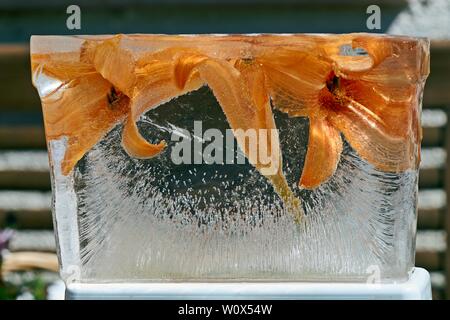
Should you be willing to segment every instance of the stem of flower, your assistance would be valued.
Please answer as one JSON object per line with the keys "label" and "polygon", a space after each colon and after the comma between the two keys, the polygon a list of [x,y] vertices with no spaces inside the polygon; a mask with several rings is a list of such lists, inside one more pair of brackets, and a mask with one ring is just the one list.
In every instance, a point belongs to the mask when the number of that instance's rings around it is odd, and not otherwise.
{"label": "stem of flower", "polygon": [[282,200],[284,204],[286,209],[293,215],[295,223],[300,224],[303,218],[304,214],[300,199],[293,193],[287,182],[285,176],[281,173],[275,174],[277,175],[268,176],[268,178],[271,182],[276,192]]}

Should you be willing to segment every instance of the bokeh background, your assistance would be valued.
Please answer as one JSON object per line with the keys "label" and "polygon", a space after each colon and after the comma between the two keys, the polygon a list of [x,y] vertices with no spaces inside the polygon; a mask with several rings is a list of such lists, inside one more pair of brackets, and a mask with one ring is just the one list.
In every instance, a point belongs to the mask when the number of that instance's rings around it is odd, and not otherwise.
{"label": "bokeh background", "polygon": [[[285,33],[328,33],[369,32],[403,34],[429,37],[432,41],[431,50],[431,73],[425,89],[422,124],[424,129],[423,154],[421,167],[416,265],[424,267],[431,272],[434,299],[450,298],[450,256],[446,234],[450,229],[449,212],[446,199],[450,185],[450,178],[446,157],[450,145],[448,119],[450,103],[450,0],[342,0],[338,1],[328,0],[184,0],[108,0],[62,1],[54,0],[0,0],[0,250],[1,254],[0,299],[63,299],[64,286],[58,277],[50,208],[51,196],[48,161],[39,99],[31,84],[28,41],[32,34],[184,33],[262,33],[266,32]],[[81,9],[81,30],[68,30],[66,26],[67,6],[76,3]],[[381,10],[381,29],[369,31],[365,23],[369,16],[366,12],[367,6],[377,4]]]}

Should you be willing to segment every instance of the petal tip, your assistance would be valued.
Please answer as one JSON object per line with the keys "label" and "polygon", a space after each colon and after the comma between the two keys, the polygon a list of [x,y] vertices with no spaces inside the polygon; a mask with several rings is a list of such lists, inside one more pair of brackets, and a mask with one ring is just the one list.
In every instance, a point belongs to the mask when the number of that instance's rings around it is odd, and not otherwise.
{"label": "petal tip", "polygon": [[161,153],[168,144],[163,140],[156,144],[150,143],[141,136],[134,121],[128,120],[125,125],[122,135],[122,139],[121,143],[123,148],[129,156],[136,158],[143,159],[148,159],[153,157]]}

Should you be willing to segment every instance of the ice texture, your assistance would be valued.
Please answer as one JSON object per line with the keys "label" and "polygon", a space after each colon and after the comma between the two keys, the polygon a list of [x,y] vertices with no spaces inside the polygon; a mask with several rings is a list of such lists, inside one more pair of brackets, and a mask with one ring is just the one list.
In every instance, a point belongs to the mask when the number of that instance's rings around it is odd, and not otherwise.
{"label": "ice texture", "polygon": [[[275,112],[276,123],[279,130],[285,171],[288,181],[302,201],[306,216],[301,224],[296,224],[267,180],[249,164],[241,165],[174,165],[170,158],[171,145],[158,157],[145,160],[130,158],[120,145],[121,126],[116,127],[90,151],[82,159],[76,166],[73,185],[77,198],[82,281],[111,281],[182,280],[281,280],[286,279],[330,281],[347,280],[364,281],[376,271],[384,281],[405,279],[414,264],[414,242],[416,219],[417,171],[410,170],[397,174],[378,171],[360,158],[346,142],[336,173],[330,180],[313,191],[299,190],[297,183],[307,150],[308,122],[307,118],[290,118],[280,112]],[[229,128],[223,113],[208,87],[204,88],[171,101],[143,115],[137,123],[140,131],[148,141],[170,140],[170,135],[183,127],[193,133],[194,120],[203,120],[203,130],[210,128]]]}
{"label": "ice texture", "polygon": [[[53,216],[62,278],[67,282],[227,281],[326,281],[389,282],[406,280],[414,265],[418,177],[421,132],[420,127],[421,100],[424,83],[429,71],[428,40],[363,34],[344,35],[210,35],[190,37],[154,35],[55,37],[34,37],[31,44],[33,80],[41,98],[52,174]],[[223,153],[233,148],[233,160],[244,159],[245,163],[223,164],[175,164],[171,156],[175,142],[170,138],[188,136],[203,144],[198,153],[209,143],[202,135],[208,129],[218,129],[226,140],[228,129],[278,129],[280,149],[272,152],[269,158],[276,161],[282,158],[282,172],[265,174],[261,162],[249,162],[249,151],[239,149],[244,139],[231,137],[233,144],[225,144]],[[294,216],[291,204],[301,205],[303,215]],[[202,122],[202,134],[196,135],[195,122]],[[359,54],[340,52],[347,47]]]}

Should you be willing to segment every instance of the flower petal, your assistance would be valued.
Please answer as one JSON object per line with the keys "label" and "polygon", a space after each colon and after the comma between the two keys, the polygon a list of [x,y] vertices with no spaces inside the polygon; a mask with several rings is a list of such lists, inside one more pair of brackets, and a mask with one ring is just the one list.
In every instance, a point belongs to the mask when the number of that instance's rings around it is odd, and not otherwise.
{"label": "flower petal", "polygon": [[176,84],[180,89],[184,88],[189,79],[193,73],[193,69],[198,65],[208,59],[206,56],[199,54],[192,54],[190,55],[184,55],[182,59],[177,62],[174,68],[175,80]]}
{"label": "flower petal", "polygon": [[382,119],[364,106],[349,99],[348,103],[341,105],[340,110],[331,112],[329,118],[330,123],[342,132],[349,143],[358,153],[361,157],[380,170],[391,172],[400,172],[410,168],[415,168],[417,163],[418,151],[418,144],[412,136],[402,137],[391,135]]}
{"label": "flower petal", "polygon": [[186,87],[181,89],[175,84],[174,77],[174,64],[172,60],[155,60],[149,59],[146,64],[142,63],[141,67],[136,70],[136,85],[133,96],[131,100],[131,111],[129,117],[125,123],[122,135],[122,145],[130,156],[141,158],[150,158],[156,155],[164,149],[166,144],[163,140],[158,144],[151,144],[142,137],[136,125],[139,116],[151,109],[155,108],[162,104],[188,92],[195,90],[201,87],[202,83],[198,78],[192,79]]}
{"label": "flower petal", "polygon": [[[378,83],[382,83],[386,85],[390,83],[403,83],[416,84],[424,80],[429,73],[429,44],[428,40],[402,39],[385,36],[382,38],[370,35],[363,35],[352,38],[352,47],[365,49],[368,56],[352,56],[330,55],[338,67],[334,69],[337,75],[349,79],[356,79]],[[370,63],[367,63],[367,58],[370,58]]]}
{"label": "flower petal", "polygon": [[[257,149],[259,158],[256,163],[253,163],[260,172],[267,177],[287,208],[294,216],[297,222],[301,220],[304,213],[299,200],[294,194],[288,184],[282,169],[282,157],[278,135],[273,114],[270,106],[270,102],[266,87],[265,76],[261,67],[255,63],[238,60],[235,65],[248,89],[248,94],[252,103],[256,110],[255,118],[253,128],[257,129],[258,135],[258,142]],[[260,155],[267,155],[270,159],[262,159]],[[247,155],[251,154],[251,150],[244,150]]]}
{"label": "flower petal", "polygon": [[264,69],[270,94],[275,108],[287,113],[291,116],[308,116],[317,112],[318,97],[319,91],[326,86],[326,81],[332,69],[331,63],[312,53],[282,48],[278,48],[269,54],[265,55],[258,59]]}
{"label": "flower petal", "polygon": [[62,164],[62,173],[66,175],[71,172],[75,165],[83,156],[90,149],[108,132],[119,122],[123,120],[129,110],[129,98],[120,94],[116,94],[116,99],[111,100],[111,92],[112,88],[110,83],[97,73],[93,73],[76,78],[69,82],[67,86],[42,98],[43,111],[47,140],[58,139],[62,137],[68,137],[65,155]]}
{"label": "flower petal", "polygon": [[[359,78],[366,72],[374,68],[389,57],[393,57],[395,53],[394,42],[386,37],[380,39],[370,35],[361,35],[348,39],[349,43],[333,43],[324,45],[324,50],[334,63],[335,64],[334,71],[338,76],[350,79]],[[348,55],[342,52],[343,46],[351,47],[351,49],[362,49],[366,51],[366,55]]]}
{"label": "flower petal", "polygon": [[342,140],[339,131],[334,128],[326,118],[310,118],[308,147],[305,162],[299,184],[301,188],[312,189],[317,187],[329,179],[335,172],[339,161],[342,150]]}
{"label": "flower petal", "polygon": [[382,126],[384,131],[388,134],[399,137],[406,137],[410,136],[413,129],[412,121],[415,102],[417,98],[416,92],[417,88],[413,85],[393,86],[389,86],[363,81],[348,80],[342,79],[340,82],[340,89],[347,98],[365,107],[378,117]]}
{"label": "flower petal", "polygon": [[255,62],[249,62],[237,61],[234,67],[231,63],[199,55],[187,55],[178,57],[175,76],[177,84],[182,87],[193,72],[197,71],[199,75],[210,87],[223,110],[234,133],[239,146],[253,165],[272,182],[275,190],[282,199],[289,211],[293,213],[297,221],[301,219],[303,212],[299,201],[293,194],[282,172],[282,161],[279,146],[278,135],[269,135],[265,145],[260,139],[256,147],[258,154],[262,149],[270,159],[270,168],[261,160],[260,155],[255,156],[245,134],[249,130],[255,130],[258,137],[261,129],[265,129],[266,133],[276,129],[269,102],[269,98],[265,89],[265,80],[263,72]]}
{"label": "flower petal", "polygon": [[121,46],[122,35],[119,35],[112,38],[104,40],[102,42],[90,40],[86,41],[83,46],[85,50],[81,52],[81,58],[86,60],[92,63],[98,72],[118,89],[129,97],[132,96],[135,83],[135,64],[131,51]]}
{"label": "flower petal", "polygon": [[122,145],[125,151],[132,157],[143,159],[150,158],[160,153],[166,146],[165,141],[162,141],[158,144],[151,144],[141,136],[136,125],[134,120],[130,116],[126,122],[123,129],[122,134]]}

